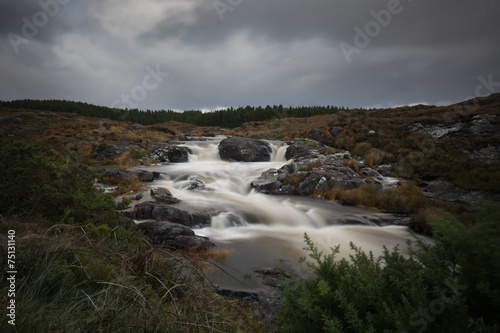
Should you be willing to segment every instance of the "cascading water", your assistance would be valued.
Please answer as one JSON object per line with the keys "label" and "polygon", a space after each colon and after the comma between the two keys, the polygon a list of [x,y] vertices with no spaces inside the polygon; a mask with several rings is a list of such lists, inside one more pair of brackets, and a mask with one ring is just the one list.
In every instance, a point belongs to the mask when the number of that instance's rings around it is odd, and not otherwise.
{"label": "cascading water", "polygon": [[[172,164],[148,168],[165,174],[164,179],[154,182],[153,187],[165,187],[185,205],[203,211],[208,211],[212,216],[211,226],[194,230],[199,235],[208,236],[221,249],[227,249],[232,253],[226,260],[225,267],[235,275],[241,276],[263,266],[283,267],[300,270],[297,261],[303,254],[300,250],[304,247],[303,236],[306,231],[318,246],[325,249],[341,244],[340,258],[349,254],[349,242],[352,241],[367,251],[381,252],[383,245],[390,247],[400,244],[404,252],[406,241],[409,237],[406,228],[395,226],[383,227],[376,226],[391,220],[392,216],[352,207],[345,207],[329,202],[302,197],[282,196],[272,196],[256,193],[249,185],[265,171],[273,168],[277,169],[286,164],[285,155],[287,146],[279,142],[270,142],[272,150],[272,161],[252,163],[223,161],[219,158],[218,147],[221,136],[204,141],[189,141],[183,145],[191,150],[188,163]],[[219,282],[228,287],[242,288],[240,284],[232,286],[221,274]]]}

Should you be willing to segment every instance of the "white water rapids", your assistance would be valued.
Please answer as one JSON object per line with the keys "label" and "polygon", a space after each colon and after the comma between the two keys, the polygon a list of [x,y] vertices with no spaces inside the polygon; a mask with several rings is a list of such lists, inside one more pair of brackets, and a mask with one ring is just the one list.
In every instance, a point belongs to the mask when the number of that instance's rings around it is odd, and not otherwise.
{"label": "white water rapids", "polygon": [[[326,251],[340,243],[341,252],[339,257],[347,257],[349,253],[349,241],[353,242],[364,250],[380,254],[384,245],[391,248],[399,243],[402,252],[406,251],[406,242],[410,237],[405,227],[392,226],[378,227],[377,223],[390,221],[393,217],[389,215],[352,207],[345,207],[327,201],[295,196],[271,196],[258,193],[251,189],[250,183],[270,168],[279,168],[287,163],[285,159],[286,145],[279,142],[270,142],[274,152],[270,162],[249,163],[220,161],[218,146],[221,137],[200,141],[189,141],[182,145],[192,150],[188,163],[182,163],[148,167],[147,170],[163,173],[163,179],[155,181],[150,187],[164,187],[171,191],[172,195],[180,199],[182,208],[194,208],[200,211],[208,211],[212,216],[211,226],[195,230],[196,234],[209,237],[217,246],[214,251],[226,249],[231,253],[221,264],[226,272],[213,272],[210,278],[230,289],[242,289],[255,288],[259,285],[247,279],[244,283],[236,281],[253,274],[254,270],[263,267],[280,267],[294,270],[303,275],[302,267],[298,263],[299,257],[304,256],[304,232],[310,236],[318,247]],[[190,189],[190,185],[194,183],[201,184],[201,180],[206,188]],[[227,272],[238,279],[227,279]]]}

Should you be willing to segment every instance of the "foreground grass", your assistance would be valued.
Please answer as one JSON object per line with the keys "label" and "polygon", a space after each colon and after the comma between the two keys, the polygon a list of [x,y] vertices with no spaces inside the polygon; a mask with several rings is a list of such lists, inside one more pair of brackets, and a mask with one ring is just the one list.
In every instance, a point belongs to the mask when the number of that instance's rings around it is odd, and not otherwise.
{"label": "foreground grass", "polygon": [[[26,221],[4,220],[0,226],[3,234],[8,230],[17,230],[16,327],[17,332],[194,332],[263,331],[262,325],[257,321],[251,308],[238,301],[226,299],[216,294],[206,281],[198,264],[183,256],[152,247],[140,233],[118,227],[112,229],[106,226],[96,227],[90,224],[85,226],[57,225],[47,228],[42,221]],[[2,317],[2,332],[16,331],[6,322],[7,317]],[[7,286],[0,290],[3,297],[7,296]],[[37,231],[32,230],[33,222],[37,225]],[[2,282],[7,278],[3,272]]]}

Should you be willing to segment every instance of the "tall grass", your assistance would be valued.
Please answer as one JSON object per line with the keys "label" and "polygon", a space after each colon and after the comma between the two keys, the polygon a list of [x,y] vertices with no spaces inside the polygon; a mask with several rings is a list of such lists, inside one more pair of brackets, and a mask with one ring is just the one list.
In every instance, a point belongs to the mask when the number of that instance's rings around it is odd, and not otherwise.
{"label": "tall grass", "polygon": [[[17,332],[209,332],[264,331],[263,324],[258,322],[250,308],[235,300],[229,300],[218,295],[205,280],[199,266],[185,257],[152,247],[140,234],[118,228],[109,233],[95,232],[93,226],[75,227],[65,225],[50,228],[42,235],[25,235],[19,242],[17,306],[18,317],[16,325]],[[2,332],[7,332],[8,327],[4,322]]]}

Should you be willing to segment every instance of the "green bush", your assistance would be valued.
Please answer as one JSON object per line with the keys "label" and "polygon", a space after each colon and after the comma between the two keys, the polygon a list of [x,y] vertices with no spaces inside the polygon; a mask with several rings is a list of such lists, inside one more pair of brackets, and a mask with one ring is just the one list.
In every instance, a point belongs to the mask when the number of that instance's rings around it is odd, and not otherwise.
{"label": "green bush", "polygon": [[68,223],[78,223],[93,222],[99,224],[104,223],[115,224],[117,217],[113,200],[107,195],[94,189],[93,184],[94,175],[69,154],[64,155],[47,149],[38,145],[12,142],[3,142],[0,146],[0,214],[7,216],[15,216],[25,217],[30,216],[47,218],[55,223],[63,222]]}
{"label": "green bush", "polygon": [[417,247],[411,249],[409,257],[401,255],[396,247],[392,250],[384,249],[382,256],[374,257],[372,253],[367,254],[351,243],[352,254],[349,259],[336,260],[335,256],[339,251],[338,247],[332,249],[330,254],[321,253],[306,234],[305,239],[310,261],[306,264],[315,274],[315,279],[307,281],[299,280],[287,287],[282,305],[277,316],[278,331],[283,332],[497,332],[500,327],[498,315],[500,311],[500,248],[498,241],[500,234],[500,205],[480,207],[475,225],[467,229],[451,214],[431,223],[437,243],[430,245],[417,238]]}

